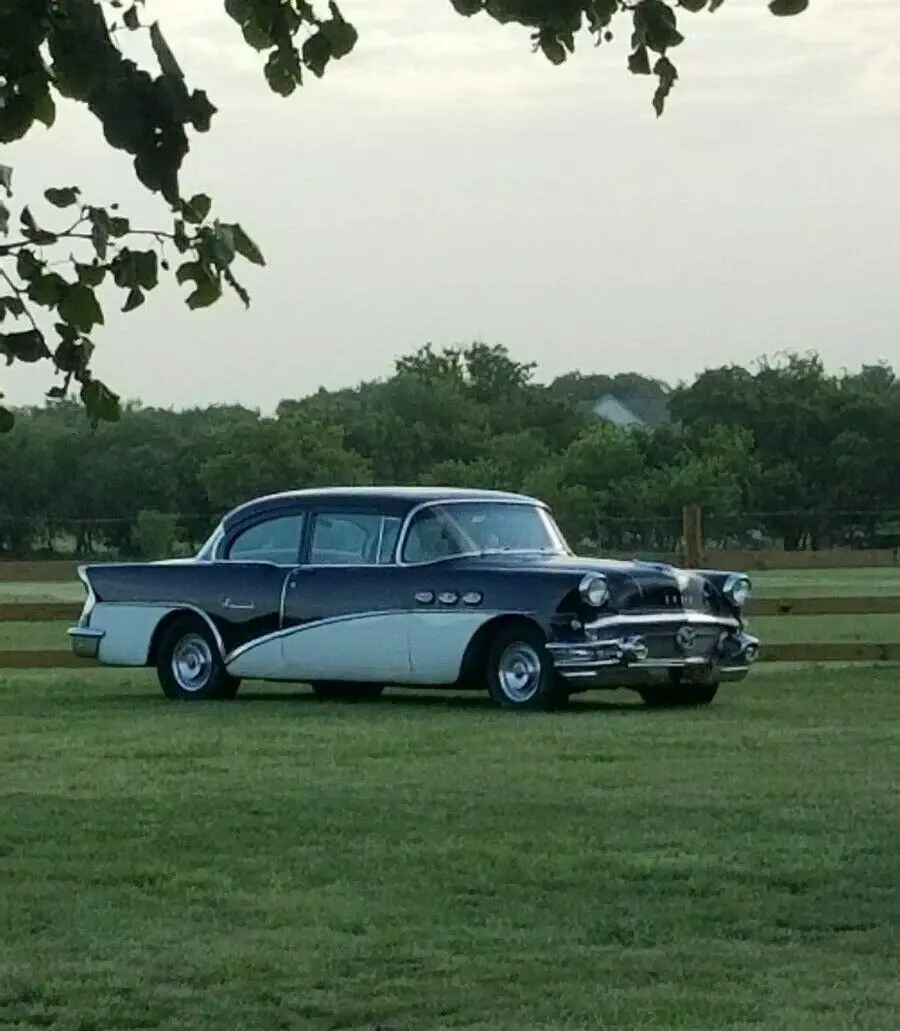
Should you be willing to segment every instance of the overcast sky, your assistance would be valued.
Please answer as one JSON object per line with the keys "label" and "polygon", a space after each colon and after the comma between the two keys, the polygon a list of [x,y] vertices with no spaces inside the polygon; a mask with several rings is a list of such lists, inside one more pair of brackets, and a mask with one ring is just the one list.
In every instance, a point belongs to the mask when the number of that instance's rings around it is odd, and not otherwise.
{"label": "overcast sky", "polygon": [[[233,401],[270,410],[279,399],[390,374],[394,358],[430,341],[439,346],[479,340],[507,345],[517,359],[539,362],[542,381],[571,369],[611,373],[631,369],[675,382],[713,364],[741,362],[786,349],[818,348],[832,369],[885,359],[900,363],[897,345],[900,316],[900,179],[900,7],[895,0],[812,0],[810,12],[793,20],[774,19],[763,0],[728,0],[715,15],[681,15],[688,40],[673,54],[683,74],[660,121],[649,106],[653,82],[625,70],[626,38],[594,50],[586,34],[578,53],[559,69],[531,51],[526,29],[456,16],[448,0],[344,0],[344,11],[361,32],[357,51],[286,100],[270,93],[262,80],[260,56],[247,48],[217,0],[149,0],[193,86],[205,87],[221,109],[208,136],[197,138],[183,174],[185,191],[209,191],[223,220],[240,220],[269,259],[267,269],[244,268],[253,303],[248,312],[230,293],[213,310],[189,313],[173,281],[128,316],[111,307],[107,326],[97,334],[97,372],[125,396],[168,407]],[[136,186],[127,155],[108,149],[94,121],[67,102],[53,131],[39,129],[0,157],[14,167],[19,200],[32,199],[41,187],[81,182],[91,203],[119,200],[139,225],[165,220],[165,205]],[[47,368],[0,368],[0,388],[14,404],[38,401],[50,382]]]}

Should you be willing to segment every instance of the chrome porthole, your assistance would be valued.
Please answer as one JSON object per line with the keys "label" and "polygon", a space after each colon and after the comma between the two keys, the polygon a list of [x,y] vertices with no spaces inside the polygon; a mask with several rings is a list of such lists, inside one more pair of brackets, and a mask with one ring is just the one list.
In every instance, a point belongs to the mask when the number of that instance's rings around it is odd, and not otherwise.
{"label": "chrome porthole", "polygon": [[201,634],[189,633],[179,640],[172,654],[171,667],[173,676],[180,688],[186,692],[193,693],[200,691],[208,684],[212,675],[214,662],[211,646]]}
{"label": "chrome porthole", "polygon": [[513,703],[522,704],[531,700],[537,693],[540,686],[542,670],[541,658],[533,647],[523,642],[515,642],[507,647],[503,652],[498,663],[497,673],[499,685],[504,695]]}

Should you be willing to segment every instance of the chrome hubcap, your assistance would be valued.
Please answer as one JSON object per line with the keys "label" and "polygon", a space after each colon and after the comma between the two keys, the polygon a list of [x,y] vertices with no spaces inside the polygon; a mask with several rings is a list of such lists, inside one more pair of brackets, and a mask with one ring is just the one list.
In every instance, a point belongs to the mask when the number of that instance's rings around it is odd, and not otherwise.
{"label": "chrome hubcap", "polygon": [[201,635],[192,633],[184,636],[178,643],[173,653],[171,665],[174,677],[180,687],[187,692],[195,692],[203,689],[210,680],[213,667],[213,658],[211,649],[208,643]]}
{"label": "chrome hubcap", "polygon": [[507,647],[501,656],[498,667],[498,678],[500,687],[504,695],[512,702],[521,703],[527,702],[537,693],[540,683],[542,666],[540,657],[534,648],[522,642],[517,642]]}

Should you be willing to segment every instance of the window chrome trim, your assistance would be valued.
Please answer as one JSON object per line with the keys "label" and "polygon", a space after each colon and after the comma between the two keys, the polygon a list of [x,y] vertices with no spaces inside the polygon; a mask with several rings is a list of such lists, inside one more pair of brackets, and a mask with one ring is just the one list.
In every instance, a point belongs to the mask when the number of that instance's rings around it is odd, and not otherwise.
{"label": "window chrome trim", "polygon": [[[557,554],[574,555],[553,517],[548,505],[539,499],[494,497],[451,498],[438,498],[420,503],[412,508],[406,516],[400,529],[394,550],[395,564],[400,567],[422,567],[463,558],[478,557],[482,552],[466,552],[456,555],[445,556],[420,562],[409,562],[402,558],[412,522],[418,514],[428,508],[470,504],[519,506],[539,510],[542,516],[550,520],[548,531],[552,537],[559,537],[559,542],[565,549]],[[538,552],[533,553],[551,554],[551,552]]]}

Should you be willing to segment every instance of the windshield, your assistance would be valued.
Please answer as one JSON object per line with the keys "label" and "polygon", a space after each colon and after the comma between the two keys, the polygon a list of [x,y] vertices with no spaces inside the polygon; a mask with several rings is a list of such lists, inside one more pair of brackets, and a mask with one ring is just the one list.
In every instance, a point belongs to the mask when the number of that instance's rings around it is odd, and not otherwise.
{"label": "windshield", "polygon": [[566,542],[551,516],[541,506],[525,503],[465,501],[430,505],[414,515],[404,544],[401,560],[409,563],[426,562],[457,555],[499,552],[517,553],[538,552],[568,553]]}

